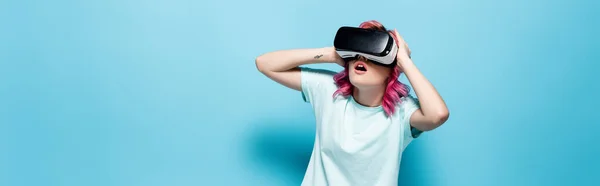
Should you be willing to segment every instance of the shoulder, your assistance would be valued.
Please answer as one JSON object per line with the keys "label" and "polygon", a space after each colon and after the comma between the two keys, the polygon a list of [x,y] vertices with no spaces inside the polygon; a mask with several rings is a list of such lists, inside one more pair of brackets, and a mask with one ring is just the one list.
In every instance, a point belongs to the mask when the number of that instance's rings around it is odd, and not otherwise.
{"label": "shoulder", "polygon": [[405,119],[409,119],[406,117],[410,117],[414,111],[415,111],[420,108],[420,104],[418,100],[414,97],[410,95],[406,95],[408,96],[401,97],[400,101],[396,105],[396,109],[398,110],[396,113],[400,118]]}
{"label": "shoulder", "polygon": [[327,87],[335,86],[334,76],[338,73],[337,72],[330,70],[305,67],[301,67],[300,66],[302,83],[305,85],[312,86],[329,86]]}
{"label": "shoulder", "polygon": [[301,75],[301,79],[302,91],[303,97],[306,102],[325,101],[329,99],[337,89],[337,86],[335,82],[334,77],[337,73],[333,71],[324,69],[320,69],[305,67],[300,67]]}
{"label": "shoulder", "polygon": [[418,137],[424,132],[412,127],[410,123],[411,117],[420,107],[419,101],[414,96],[408,95],[401,98],[401,101],[397,105],[398,112],[397,110],[396,114],[397,120],[401,124],[402,128],[402,133],[404,137],[405,142],[404,143],[404,148],[414,139]]}
{"label": "shoulder", "polygon": [[419,104],[419,100],[414,97],[410,95],[406,95],[408,96],[401,97],[401,100],[398,105],[402,107],[418,106]]}
{"label": "shoulder", "polygon": [[308,78],[316,78],[325,80],[329,80],[333,81],[333,77],[338,73],[331,70],[314,68],[306,67],[299,67],[302,75]]}

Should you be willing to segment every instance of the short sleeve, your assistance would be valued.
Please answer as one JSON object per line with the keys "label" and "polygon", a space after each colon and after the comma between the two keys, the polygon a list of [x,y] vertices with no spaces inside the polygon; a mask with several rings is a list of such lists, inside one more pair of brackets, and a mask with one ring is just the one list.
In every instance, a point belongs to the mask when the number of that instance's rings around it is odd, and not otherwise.
{"label": "short sleeve", "polygon": [[418,137],[422,132],[415,128],[411,127],[410,123],[410,119],[414,112],[420,108],[420,105],[417,99],[411,96],[407,96],[402,98],[401,107],[403,112],[400,116],[402,122],[401,124],[403,128],[404,144],[404,148],[414,139]]}
{"label": "short sleeve", "polygon": [[315,101],[325,97],[323,96],[333,96],[327,94],[334,93],[330,90],[335,86],[333,77],[335,74],[335,72],[327,70],[321,69],[316,69],[305,67],[301,67],[301,76],[302,96],[303,100],[308,103],[314,104]]}

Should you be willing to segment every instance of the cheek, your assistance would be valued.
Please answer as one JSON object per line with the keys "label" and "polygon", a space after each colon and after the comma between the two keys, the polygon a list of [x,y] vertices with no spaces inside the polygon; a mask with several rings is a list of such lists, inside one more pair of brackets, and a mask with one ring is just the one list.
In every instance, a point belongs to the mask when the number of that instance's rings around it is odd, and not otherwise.
{"label": "cheek", "polygon": [[373,78],[378,80],[379,81],[383,81],[387,80],[388,77],[391,71],[388,69],[383,69],[379,68],[381,69],[376,69],[372,75]]}
{"label": "cheek", "polygon": [[347,63],[348,64],[348,68],[350,69],[355,65],[353,64],[357,61],[354,60]]}
{"label": "cheek", "polygon": [[387,79],[387,75],[382,73],[378,73],[373,75],[373,79],[377,81],[379,83],[385,83],[385,82]]}

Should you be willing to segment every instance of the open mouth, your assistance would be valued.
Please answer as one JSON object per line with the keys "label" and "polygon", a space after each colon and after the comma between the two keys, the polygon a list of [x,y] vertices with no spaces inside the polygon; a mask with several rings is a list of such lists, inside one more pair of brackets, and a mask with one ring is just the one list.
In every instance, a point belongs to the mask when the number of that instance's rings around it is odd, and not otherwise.
{"label": "open mouth", "polygon": [[355,71],[359,72],[363,72],[363,73],[367,71],[366,64],[363,62],[356,62],[354,66]]}

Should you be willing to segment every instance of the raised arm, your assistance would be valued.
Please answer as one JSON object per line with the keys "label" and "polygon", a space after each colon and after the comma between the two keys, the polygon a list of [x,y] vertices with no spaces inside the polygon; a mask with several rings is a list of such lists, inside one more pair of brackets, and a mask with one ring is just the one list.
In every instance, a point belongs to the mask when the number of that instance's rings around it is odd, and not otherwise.
{"label": "raised arm", "polygon": [[271,79],[289,88],[300,91],[302,90],[301,83],[301,79],[299,66],[301,65],[319,63],[336,63],[343,66],[343,61],[335,51],[335,47],[325,47],[323,48],[295,49],[274,51],[260,55],[255,60],[257,69],[262,73]]}
{"label": "raised arm", "polygon": [[401,36],[395,31],[396,38],[399,40],[399,48],[397,58],[398,64],[403,70],[414,90],[420,104],[420,109],[414,112],[410,119],[410,125],[422,131],[427,131],[435,129],[445,123],[449,117],[449,111],[443,99],[435,88],[414,64],[410,57],[410,50],[408,46]]}

